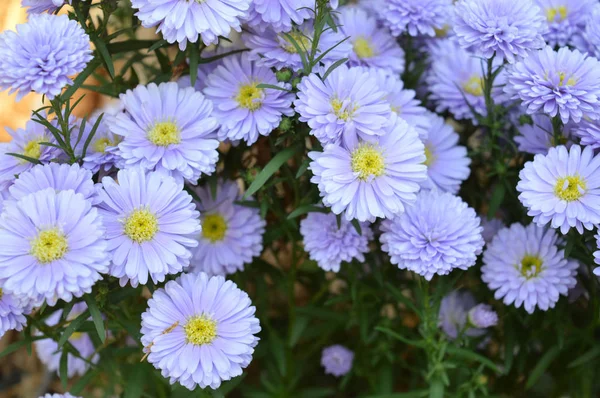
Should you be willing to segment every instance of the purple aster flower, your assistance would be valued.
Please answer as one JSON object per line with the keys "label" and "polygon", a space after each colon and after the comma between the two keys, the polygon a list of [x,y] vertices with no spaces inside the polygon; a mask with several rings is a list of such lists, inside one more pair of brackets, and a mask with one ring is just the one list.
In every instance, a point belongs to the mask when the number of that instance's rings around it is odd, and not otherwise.
{"label": "purple aster flower", "polygon": [[239,187],[234,181],[221,181],[217,184],[215,196],[212,195],[210,186],[207,185],[201,188],[197,188],[195,192],[200,200],[197,204],[200,211],[202,230],[197,236],[199,246],[193,250],[193,258],[190,272],[205,272],[210,275],[222,275],[231,274],[239,270],[243,270],[245,264],[251,263],[253,257],[259,256],[263,248],[262,238],[265,230],[265,221],[261,218],[259,209],[240,205],[234,202],[240,201],[242,196]]}
{"label": "purple aster flower", "polygon": [[248,54],[233,55],[223,60],[223,65],[217,67],[208,77],[204,95],[215,104],[213,114],[221,124],[218,136],[220,140],[245,140],[249,146],[255,143],[260,135],[267,136],[279,125],[284,115],[289,117],[295,114],[291,107],[295,95],[290,92],[274,89],[268,89],[258,88],[259,84],[267,84],[280,87],[284,89],[290,89],[291,85],[278,82],[275,74],[270,68],[258,66],[249,60]]}
{"label": "purple aster flower", "polygon": [[28,14],[38,14],[46,12],[53,13],[64,4],[67,2],[64,0],[21,0],[21,7],[25,8],[25,7],[29,8],[27,10]]}
{"label": "purple aster flower", "polygon": [[304,248],[309,254],[310,259],[316,261],[319,267],[326,271],[339,272],[340,268],[342,262],[351,262],[354,258],[360,262],[365,262],[364,254],[369,251],[369,242],[373,237],[373,233],[370,227],[367,223],[360,223],[361,233],[359,234],[355,227],[346,219],[342,219],[338,228],[336,216],[332,213],[327,213],[311,212],[300,224],[300,232],[303,236]]}
{"label": "purple aster flower", "polygon": [[479,304],[469,310],[468,315],[468,320],[470,324],[477,328],[482,328],[480,329],[491,327],[497,325],[498,321],[498,316],[496,312],[492,308],[490,305],[483,304]]}
{"label": "purple aster flower", "polygon": [[500,230],[486,250],[483,257],[482,279],[495,294],[496,299],[503,299],[504,305],[514,304],[518,309],[522,304],[528,313],[532,313],[536,307],[544,311],[554,307],[559,298],[560,294],[566,296],[569,289],[576,285],[577,262],[565,259],[563,250],[558,250],[559,238],[555,231],[532,224],[526,227],[520,224],[514,224],[509,227]]}
{"label": "purple aster flower", "polygon": [[587,17],[592,11],[597,2],[596,0],[535,0],[537,4],[541,9],[542,15],[546,17],[547,23],[547,28],[544,34],[544,38],[551,47],[562,47],[570,44],[573,37],[582,31]]}
{"label": "purple aster flower", "polygon": [[214,171],[218,156],[218,142],[214,133],[218,121],[211,115],[213,111],[212,103],[192,88],[180,89],[176,83],[163,83],[158,86],[152,83],[147,86],[141,85],[120,96],[126,113],[117,114],[109,127],[113,133],[124,138],[118,146],[126,167],[139,166],[148,170],[154,170],[163,174],[170,175],[179,181],[186,180],[192,184],[196,184],[202,173],[210,174]]}
{"label": "purple aster flower", "polygon": [[65,15],[60,16],[45,14],[31,15],[28,22],[17,26],[16,32],[6,31],[0,34],[0,90],[10,89],[10,93],[17,92],[17,101],[27,94],[32,91],[45,95],[50,99],[59,94],[64,86],[73,82],[70,77],[82,71],[93,57],[91,52],[89,38],[77,21],[71,20]]}
{"label": "purple aster flower", "polygon": [[40,398],[80,398],[82,397],[77,397],[70,394],[71,393],[59,394],[49,394],[49,393],[39,397]]}
{"label": "purple aster flower", "polygon": [[309,167],[313,174],[311,182],[317,184],[324,204],[336,214],[344,212],[347,220],[374,221],[377,217],[390,218],[405,211],[405,206],[415,202],[420,183],[426,179],[426,172],[424,147],[418,136],[418,133],[401,119],[397,119],[396,124],[390,124],[385,130],[385,135],[376,137],[371,141],[360,141],[346,148],[333,144],[326,145],[323,152],[311,152],[307,155],[312,161]]}
{"label": "purple aster flower", "polygon": [[[286,34],[279,33],[269,28],[262,32],[258,30],[242,33],[242,39],[245,45],[250,49],[249,59],[256,62],[258,66],[273,67],[277,69],[289,68],[297,72],[303,68],[302,60],[297,48],[291,43],[295,41],[302,50],[310,51],[312,44],[314,29],[312,21],[308,21]],[[339,33],[327,28],[320,37],[318,45],[318,56],[325,54],[321,63],[332,63],[340,59],[348,57],[352,49],[351,45],[340,32]],[[290,40],[287,35],[291,36],[294,40]]]}
{"label": "purple aster flower", "polygon": [[54,147],[40,144],[40,142],[47,142],[55,144],[56,142],[53,136],[43,125],[30,119],[26,124],[24,129],[18,129],[14,131],[7,129],[7,131],[12,138],[11,142],[0,147],[0,183],[6,183],[14,181],[15,176],[33,168],[35,164],[23,159],[8,154],[13,153],[25,156],[29,158],[36,159],[43,163],[46,163],[55,158],[60,154],[61,150]]}
{"label": "purple aster flower", "polygon": [[384,7],[380,10],[380,16],[385,24],[391,31],[394,36],[399,36],[405,32],[407,32],[412,36],[424,35],[435,36],[435,29],[443,29],[443,22],[452,12],[452,0],[390,0],[381,5]]}
{"label": "purple aster flower", "polygon": [[[57,342],[51,339],[42,339],[34,341],[35,350],[41,362],[46,366],[49,371],[54,371],[59,372],[60,361],[62,354]],[[96,351],[91,338],[88,333],[82,332],[75,332],[70,336],[68,340],[78,352],[81,357],[85,358],[93,363],[97,363],[100,358]],[[88,363],[79,357],[69,353],[67,356],[67,374],[69,378],[76,376],[82,376],[86,373],[90,366]],[[72,321],[84,312],[87,308],[86,303],[76,303],[71,310],[66,318],[67,321]],[[55,326],[60,321],[63,310],[57,310],[47,318],[46,323],[49,326]]]}
{"label": "purple aster flower", "polygon": [[152,172],[146,173],[142,170],[134,168],[118,171],[117,182],[112,177],[103,177],[102,182],[104,190],[100,192],[101,198],[100,212],[103,217],[109,249],[113,255],[109,274],[120,279],[121,287],[129,281],[134,288],[140,283],[145,285],[150,277],[154,283],[165,281],[165,275],[180,273],[188,265],[192,256],[189,248],[197,246],[197,242],[190,236],[201,231],[199,216],[191,197],[174,178]]}
{"label": "purple aster flower", "polygon": [[456,290],[443,297],[441,302],[438,317],[438,325],[447,336],[452,340],[456,339],[462,334],[467,336],[476,337],[481,336],[486,332],[468,323],[468,314],[470,309],[474,308],[477,304],[475,299],[471,293],[467,291]]}
{"label": "purple aster flower", "polygon": [[354,357],[354,352],[341,345],[332,345],[323,349],[321,359],[321,364],[325,369],[325,374],[330,374],[336,377],[340,377],[350,372],[352,368]]}
{"label": "purple aster flower", "polygon": [[545,28],[545,22],[539,8],[530,0],[520,0],[516,2],[512,0],[461,0],[455,5],[454,20],[454,30],[461,45],[474,53],[489,59],[495,54],[511,63],[515,62],[516,57],[526,57],[529,51],[545,47],[545,42],[541,35]]}
{"label": "purple aster flower", "polygon": [[391,74],[399,75],[403,73],[405,68],[405,56],[404,51],[387,29],[379,27],[377,20],[362,9],[345,7],[339,12],[339,29],[343,37],[349,37],[349,41],[352,46],[352,51],[349,56],[349,66],[364,66],[374,68],[380,68]]}
{"label": "purple aster flower", "polygon": [[16,296],[0,288],[0,339],[8,330],[14,330],[21,331],[26,324],[26,320],[25,315],[27,315],[31,312],[32,308],[30,300],[19,296]]}
{"label": "purple aster flower", "polygon": [[385,126],[391,117],[391,110],[390,105],[385,99],[385,94],[378,86],[376,79],[368,71],[361,68],[349,68],[345,65],[341,65],[328,75],[324,82],[322,78],[324,71],[318,74],[312,73],[304,78],[298,86],[299,90],[298,98],[294,103],[296,110],[300,115],[300,121],[307,122],[312,129],[311,133],[324,145],[329,144],[342,144],[348,148],[357,146],[359,139],[366,140],[376,139],[386,132]]}
{"label": "purple aster flower", "polygon": [[556,140],[553,131],[552,120],[546,115],[540,114],[532,115],[533,125],[527,124],[519,127],[520,135],[514,138],[518,145],[519,151],[534,154],[546,154],[550,148],[560,145],[566,145],[568,149],[573,143],[571,139],[571,124],[565,125],[558,140]]}
{"label": "purple aster flower", "polygon": [[596,3],[591,12],[586,18],[586,24],[585,29],[582,30],[580,34],[575,35],[572,40],[574,46],[584,53],[588,53],[597,58],[600,58],[600,3]]}
{"label": "purple aster flower", "polygon": [[518,198],[528,210],[528,215],[533,217],[533,221],[541,226],[549,224],[554,228],[559,228],[563,234],[567,233],[571,227],[575,227],[579,233],[583,233],[583,228],[591,230],[595,224],[600,224],[600,180],[596,177],[600,170],[600,155],[595,156],[592,147],[585,147],[582,152],[580,145],[574,145],[568,150],[563,146],[550,148],[547,155],[537,154],[532,162],[527,162],[519,174],[520,180],[516,188],[521,193]]}
{"label": "purple aster flower", "polygon": [[499,230],[505,228],[505,224],[501,219],[495,218],[488,220],[487,217],[481,217],[482,222],[481,224],[483,229],[482,236],[486,244],[489,244],[495,236]]}
{"label": "purple aster flower", "polygon": [[567,48],[561,48],[555,52],[548,46],[543,49],[532,53],[525,59],[511,66],[507,71],[507,83],[503,90],[514,99],[520,99],[528,114],[533,114],[542,112],[554,117],[559,114],[564,124],[571,120],[577,123],[585,116],[595,119],[600,118],[600,63],[597,59]]}
{"label": "purple aster flower", "polygon": [[[83,167],[95,173],[101,170],[108,171],[114,167],[121,168],[125,168],[124,160],[121,158],[118,146],[122,140],[121,136],[113,134],[109,129],[109,120],[113,120],[121,111],[117,109],[106,111],[94,135],[87,148],[85,156],[83,159]],[[80,140],[81,151],[78,151],[77,155],[82,156],[83,146],[97,120],[99,117],[94,115],[87,121],[85,131],[86,129],[85,139]],[[114,112],[112,115],[107,112]]]}
{"label": "purple aster flower", "polygon": [[95,208],[81,194],[77,194],[72,190],[56,192],[52,187],[24,196],[15,206],[7,206],[2,215],[2,229],[0,229],[0,283],[5,291],[37,301],[45,298],[49,305],[54,305],[59,298],[67,302],[89,292],[96,281],[101,279],[100,273],[107,273],[110,260],[101,219]]}
{"label": "purple aster flower", "polygon": [[157,32],[161,32],[165,40],[171,44],[177,41],[181,50],[185,49],[188,42],[197,43],[199,36],[206,45],[215,44],[219,41],[219,36],[228,37],[232,29],[241,33],[241,20],[247,16],[252,0],[221,0],[199,1],[177,0],[131,0],[132,7],[139,11],[135,14],[146,28],[158,26]]}
{"label": "purple aster flower", "polygon": [[471,161],[467,154],[467,150],[464,146],[458,145],[459,136],[454,130],[451,125],[445,123],[444,119],[432,113],[430,116],[431,125],[428,131],[426,138],[422,139],[425,149],[428,179],[421,184],[422,187],[428,189],[437,189],[455,194],[459,191],[461,183],[469,177],[470,173],[469,165]]}
{"label": "purple aster flower", "polygon": [[[447,39],[439,42],[434,50],[436,56],[432,57],[431,69],[426,78],[431,94],[430,98],[436,103],[436,112],[450,111],[456,119],[471,119],[475,122],[475,116],[471,111],[470,106],[480,115],[484,116],[487,114],[484,95],[483,84],[484,74],[487,74],[487,65],[480,59],[458,45],[455,40]],[[496,103],[502,102],[501,94],[502,90],[498,88],[492,93]],[[505,74],[500,73],[495,81],[495,85],[501,85]],[[497,59],[497,67],[501,61]]]}
{"label": "purple aster flower", "polygon": [[572,134],[580,138],[580,142],[582,146],[590,146],[595,149],[600,149],[600,120],[586,120],[584,117],[579,124],[569,124],[570,130]]}
{"label": "purple aster flower", "polygon": [[259,339],[255,336],[261,329],[250,299],[246,293],[238,288],[232,281],[227,281],[221,276],[208,277],[204,272],[197,274],[183,274],[177,280],[167,282],[164,288],[156,290],[148,303],[148,308],[142,315],[142,342],[148,355],[148,361],[161,371],[162,375],[170,379],[171,384],[177,382],[191,390],[197,387],[217,389],[223,381],[239,376],[252,360],[252,355]]}
{"label": "purple aster flower", "polygon": [[292,30],[293,24],[297,25],[301,25],[304,21],[312,18],[314,14],[311,10],[315,7],[315,0],[252,0],[247,24],[254,28],[263,31],[268,27],[277,32],[288,32]]}
{"label": "purple aster flower", "polygon": [[406,212],[391,220],[385,220],[382,224],[381,229],[383,233],[380,238],[382,250],[390,254],[392,264],[397,264],[400,269],[407,269],[423,276],[430,281],[435,274],[446,275],[455,269],[465,270],[475,264],[477,255],[481,253],[484,243],[481,233],[480,220],[475,211],[458,197],[448,193],[443,193],[436,190],[429,191],[425,190],[420,193],[414,206],[407,207]]}

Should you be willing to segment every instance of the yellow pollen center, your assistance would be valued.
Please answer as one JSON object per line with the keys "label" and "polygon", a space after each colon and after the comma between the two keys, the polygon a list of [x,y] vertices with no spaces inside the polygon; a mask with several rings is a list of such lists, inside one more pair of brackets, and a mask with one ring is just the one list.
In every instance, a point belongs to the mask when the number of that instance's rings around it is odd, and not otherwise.
{"label": "yellow pollen center", "polygon": [[124,233],[133,241],[141,244],[142,243],[153,239],[158,230],[158,221],[156,216],[147,209],[139,209],[132,212],[126,219],[124,225]]}
{"label": "yellow pollen center", "polygon": [[69,337],[69,341],[75,341],[81,339],[83,337],[83,333],[81,332],[75,332]]}
{"label": "yellow pollen center", "polygon": [[556,183],[554,189],[556,196],[565,201],[569,202],[577,200],[585,194],[586,187],[586,182],[578,175],[574,175],[576,176],[571,176],[559,178]]}
{"label": "yellow pollen center", "polygon": [[464,91],[472,95],[477,96],[482,96],[483,94],[483,81],[481,77],[477,75],[474,75],[470,77],[468,81],[463,84],[463,87]]}
{"label": "yellow pollen center", "polygon": [[42,231],[32,240],[30,253],[42,264],[46,264],[63,258],[68,249],[68,243],[66,237],[57,229],[49,229],[51,230]]}
{"label": "yellow pollen center", "polygon": [[154,145],[166,147],[172,144],[179,144],[181,140],[180,132],[177,126],[174,122],[160,122],[156,123],[148,133],[148,138]]}
{"label": "yellow pollen center", "polygon": [[554,22],[555,21],[557,16],[559,17],[557,21],[562,21],[566,19],[567,15],[567,7],[563,5],[561,6],[551,8],[547,8],[546,11],[547,20],[550,22]]}
{"label": "yellow pollen center", "polygon": [[576,79],[573,77],[569,77],[571,78],[567,79],[566,84],[565,83],[566,74],[563,72],[559,72],[559,85],[562,86],[566,85],[567,86],[572,86],[576,84]]}
{"label": "yellow pollen center", "polygon": [[359,37],[354,41],[353,46],[354,51],[359,58],[370,58],[374,56],[375,52],[370,41],[363,37]]}
{"label": "yellow pollen center", "polygon": [[238,94],[235,99],[239,106],[243,108],[249,109],[250,111],[254,111],[258,109],[262,106],[263,89],[257,88],[258,83],[250,83],[252,84],[242,85],[240,88]]}
{"label": "yellow pollen center", "polygon": [[[41,146],[38,140],[32,140],[27,143],[24,147],[23,155],[31,158],[38,159],[40,158],[41,154]],[[24,159],[23,162],[27,162]]]}
{"label": "yellow pollen center", "polygon": [[95,142],[93,147],[96,152],[99,153],[104,153],[109,146],[116,146],[116,143],[113,143],[109,138],[105,137],[99,139]]}
{"label": "yellow pollen center", "polygon": [[384,157],[380,149],[370,144],[362,144],[352,152],[351,159],[351,165],[353,172],[358,173],[358,178],[362,180],[368,180],[371,176],[378,177],[384,174],[385,168],[385,164]]}
{"label": "yellow pollen center", "polygon": [[425,146],[425,153],[426,159],[424,163],[426,166],[430,166],[435,159],[435,157],[432,152],[430,148],[427,146]]}
{"label": "yellow pollen center", "polygon": [[4,289],[0,288],[0,301],[2,299],[3,295],[3,290]]}
{"label": "yellow pollen center", "polygon": [[202,345],[211,343],[217,337],[217,322],[204,315],[196,316],[189,318],[189,319],[183,328],[186,336],[187,342],[196,345]]}
{"label": "yellow pollen center", "polygon": [[[308,37],[303,34],[299,32],[290,32],[289,34],[294,40],[302,50],[306,50],[310,49],[311,45],[311,41]],[[282,48],[287,52],[292,54],[296,54],[298,53],[297,49],[287,37],[283,36],[285,43]]]}
{"label": "yellow pollen center", "polygon": [[437,38],[442,38],[447,36],[450,29],[451,28],[450,25],[446,24],[444,24],[444,26],[440,28],[434,28],[434,31]]}
{"label": "yellow pollen center", "polygon": [[344,103],[338,99],[333,99],[330,104],[331,104],[333,112],[339,120],[347,121],[352,118],[354,113],[358,109],[355,107],[349,108],[349,106],[344,106]]}
{"label": "yellow pollen center", "polygon": [[521,266],[520,271],[523,276],[529,278],[533,277],[539,274],[543,263],[542,259],[538,256],[529,255],[525,255],[521,261]]}
{"label": "yellow pollen center", "polygon": [[227,224],[224,218],[219,214],[209,214],[204,217],[202,224],[202,234],[204,238],[209,240],[213,243],[223,240],[227,231]]}

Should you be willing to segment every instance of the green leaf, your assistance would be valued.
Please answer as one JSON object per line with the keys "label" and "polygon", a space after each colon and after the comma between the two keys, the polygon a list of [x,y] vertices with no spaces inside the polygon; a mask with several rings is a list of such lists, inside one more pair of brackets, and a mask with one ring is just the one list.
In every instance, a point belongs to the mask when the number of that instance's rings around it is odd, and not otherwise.
{"label": "green leaf", "polygon": [[90,295],[85,295],[84,299],[88,307],[90,313],[98,335],[102,343],[104,344],[106,337],[106,333],[104,325],[104,321],[101,313],[94,298]]}
{"label": "green leaf", "polygon": [[[158,44],[162,42],[162,40],[127,40],[129,41],[124,41],[112,43],[107,44],[107,49],[110,54],[114,54],[133,51],[144,49],[151,49]],[[147,51],[151,53],[151,50]]]}
{"label": "green leaf", "polygon": [[330,211],[326,208],[310,204],[306,205],[300,206],[290,213],[287,218],[289,220],[308,213],[311,212],[327,213]]}
{"label": "green leaf", "polygon": [[63,98],[68,98],[72,97],[76,90],[80,88],[80,87],[84,82],[98,67],[102,61],[96,58],[90,62],[87,66],[74,80],[73,84],[66,89],[61,96]]}
{"label": "green leaf", "polygon": [[536,365],[531,372],[526,384],[525,389],[529,389],[532,388],[550,365],[555,358],[559,355],[560,351],[559,346],[554,346],[545,353],[540,359]]}
{"label": "green leaf", "polygon": [[65,329],[63,333],[60,337],[58,341],[58,348],[61,348],[68,340],[74,332],[78,330],[78,329],[86,320],[90,315],[90,311],[86,310],[76,318],[72,321],[70,323]]}
{"label": "green leaf", "polygon": [[430,385],[429,396],[431,398],[442,398],[444,397],[444,393],[445,387],[443,382],[441,378],[437,378],[432,381]]}
{"label": "green leaf", "polygon": [[268,164],[264,167],[256,177],[248,189],[245,193],[242,199],[244,200],[255,193],[268,181],[270,177],[278,171],[284,163],[288,161],[297,152],[297,148],[291,147],[280,152],[274,157],[270,160]]}
{"label": "green leaf", "polygon": [[29,162],[37,165],[41,165],[42,164],[39,160],[39,159],[32,158],[21,154],[11,153],[6,153],[6,155],[14,156],[15,157],[25,160]]}
{"label": "green leaf", "polygon": [[352,224],[359,235],[362,235],[362,229],[358,220],[357,219],[353,219],[351,222],[351,224]]}
{"label": "green leaf", "polygon": [[47,338],[44,336],[35,336],[28,340],[27,339],[18,341],[7,346],[0,354],[0,358],[2,358],[10,354],[15,352],[21,348],[22,347],[33,341],[34,341]]}
{"label": "green leaf", "polygon": [[[302,46],[302,48],[300,45],[290,33],[283,33],[283,35],[288,42],[292,44],[292,45],[295,49],[297,53],[301,58],[302,65],[305,72],[309,72],[309,67],[308,60],[306,54],[308,50]],[[299,34],[304,35],[303,33],[299,32],[298,31]],[[308,39],[309,41],[313,41],[309,38]]]}
{"label": "green leaf", "polygon": [[144,389],[145,377],[145,366],[134,364],[129,375],[124,392],[123,398],[137,398],[141,397]]}
{"label": "green leaf", "polygon": [[80,395],[85,388],[91,380],[95,378],[100,372],[97,370],[93,370],[89,371],[74,384],[70,389],[70,393],[76,395]]}
{"label": "green leaf", "polygon": [[597,357],[600,356],[600,346],[595,346],[595,347],[578,358],[570,363],[569,363],[568,367],[571,368],[577,367],[587,363],[593,360]]}
{"label": "green leaf", "polygon": [[286,89],[286,88],[275,85],[274,85],[262,83],[256,86],[256,87],[260,89],[273,89],[287,92],[291,92],[291,90]]}
{"label": "green leaf", "polygon": [[102,113],[97,119],[90,133],[86,139],[82,152],[81,159],[85,158],[87,151],[88,148],[102,120],[104,115],[104,113]]}
{"label": "green leaf", "polygon": [[322,80],[325,81],[330,74],[338,67],[348,61],[348,58],[344,58],[337,61],[330,66],[322,77]]}
{"label": "green leaf", "polygon": [[403,393],[396,393],[388,394],[374,395],[370,395],[364,398],[423,398],[428,396],[429,392],[428,390],[416,390],[418,391],[414,391]]}
{"label": "green leaf", "polygon": [[297,344],[307,327],[310,321],[310,318],[305,316],[298,316],[295,321],[290,333],[289,340],[289,344],[292,348]]}
{"label": "green leaf", "polygon": [[391,337],[401,341],[409,345],[421,348],[426,348],[427,346],[425,342],[421,341],[414,340],[408,339],[393,331],[387,328],[379,326],[378,326],[374,328],[376,329],[375,330],[379,331]]}
{"label": "green leaf", "polygon": [[487,217],[490,219],[494,218],[496,213],[498,210],[504,199],[506,189],[503,183],[497,183],[493,191],[489,206]]}
{"label": "green leaf", "polygon": [[295,177],[297,179],[301,177],[308,169],[310,163],[310,159],[305,159],[299,167]]}
{"label": "green leaf", "polygon": [[106,67],[112,79],[116,78],[115,77],[115,72],[114,65],[112,60],[111,55],[108,50],[105,43],[100,39],[94,35],[92,35],[92,40]]}
{"label": "green leaf", "polygon": [[198,70],[200,55],[199,49],[197,45],[190,45],[189,54],[190,81],[192,87],[195,86],[198,74]]}
{"label": "green leaf", "polygon": [[447,346],[447,353],[452,356],[455,356],[476,361],[492,370],[497,373],[501,373],[500,369],[498,368],[496,364],[489,359],[473,351],[453,346]]}
{"label": "green leaf", "polygon": [[162,39],[156,42],[151,46],[149,47],[147,52],[149,53],[154,51],[166,45],[168,45],[168,43],[166,40]]}
{"label": "green leaf", "polygon": [[68,351],[64,348],[61,354],[59,366],[59,374],[61,382],[63,389],[66,389],[68,381]]}

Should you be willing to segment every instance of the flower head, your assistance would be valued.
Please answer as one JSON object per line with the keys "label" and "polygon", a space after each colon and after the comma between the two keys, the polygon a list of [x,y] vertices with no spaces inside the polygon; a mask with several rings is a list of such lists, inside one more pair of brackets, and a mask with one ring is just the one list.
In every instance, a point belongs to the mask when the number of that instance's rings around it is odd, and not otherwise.
{"label": "flower head", "polygon": [[80,397],[76,397],[70,394],[71,393],[59,394],[49,394],[49,393],[39,397],[40,398],[82,398]]}
{"label": "flower head", "polygon": [[477,255],[481,253],[484,243],[481,233],[480,219],[472,209],[458,197],[448,193],[442,193],[436,190],[420,192],[414,206],[407,207],[406,212],[391,220],[385,220],[381,228],[383,232],[381,236],[382,250],[390,254],[392,264],[397,264],[400,269],[407,269],[423,276],[430,281],[435,274],[446,275],[456,268],[465,270],[475,264]]}
{"label": "flower head", "polygon": [[21,0],[21,6],[27,9],[28,14],[39,14],[44,12],[53,13],[61,6],[65,3],[65,0]]}
{"label": "flower head", "polygon": [[215,71],[208,76],[207,85],[204,91],[206,97],[214,103],[213,115],[220,121],[221,125],[218,135],[220,140],[245,140],[248,145],[255,143],[260,135],[267,136],[280,124],[283,116],[292,116],[294,113],[291,107],[294,95],[285,91],[274,89],[257,87],[261,84],[266,84],[280,87],[285,90],[291,88],[290,84],[279,83],[274,72],[269,68],[255,65],[246,54],[227,57],[223,61],[223,65],[217,67]]}
{"label": "flower head", "polygon": [[436,29],[442,29],[447,16],[451,14],[452,10],[452,0],[389,0],[383,4],[379,14],[383,21],[383,24],[389,28],[394,36],[399,36],[406,31],[412,36],[422,35],[435,36]]}
{"label": "flower head", "polygon": [[520,192],[519,199],[528,210],[528,215],[534,217],[533,221],[541,226],[549,224],[554,228],[560,228],[562,233],[567,233],[570,228],[574,227],[582,234],[584,227],[590,231],[595,224],[600,223],[600,181],[596,176],[600,171],[600,155],[595,156],[592,147],[585,147],[582,152],[580,145],[574,145],[568,150],[564,145],[549,149],[547,155],[537,154],[532,162],[527,162],[519,174],[520,180],[516,188]]}
{"label": "flower head", "polygon": [[580,142],[582,146],[590,146],[595,149],[600,148],[600,120],[588,120],[584,118],[580,123],[576,124],[570,124],[568,125],[572,134],[580,138]]}
{"label": "flower head", "polygon": [[211,116],[213,110],[212,103],[192,88],[179,88],[177,83],[163,83],[158,86],[152,83],[147,86],[140,86],[121,95],[121,100],[126,111],[116,116],[109,127],[113,133],[124,138],[118,145],[126,167],[138,166],[172,176],[179,181],[186,180],[194,185],[202,174],[211,174],[214,170],[218,158],[216,134],[217,120]]}
{"label": "flower head", "polygon": [[566,123],[572,120],[578,123],[584,116],[594,119],[600,118],[600,61],[581,53],[577,50],[571,50],[565,47],[555,51],[549,45],[542,50],[533,52],[526,58],[507,69],[507,83],[503,90],[514,99],[520,99],[528,114],[533,114],[543,112],[553,117],[560,115],[561,120]]}
{"label": "flower head", "polygon": [[454,12],[454,30],[462,46],[477,54],[489,59],[495,54],[511,63],[515,62],[516,57],[526,57],[529,51],[545,47],[545,42],[541,35],[545,28],[545,21],[538,8],[532,0],[520,0],[516,2],[512,0],[461,0],[456,4]]}
{"label": "flower head", "polygon": [[45,95],[50,99],[59,94],[64,86],[73,82],[70,77],[82,71],[93,57],[91,52],[89,38],[77,21],[71,20],[65,15],[60,16],[45,14],[31,15],[28,22],[17,26],[16,32],[6,31],[0,34],[0,90],[10,89],[10,93],[17,92],[17,101],[31,91]]}
{"label": "flower head", "polygon": [[0,288],[0,339],[7,331],[12,330],[21,331],[27,322],[25,315],[27,315],[31,312],[32,308],[30,300],[27,299],[20,296],[16,296]]}
{"label": "flower head", "polygon": [[324,145],[331,143],[336,144],[342,143],[346,147],[355,147],[360,139],[367,140],[383,135],[386,131],[384,127],[388,122],[391,115],[390,105],[385,99],[385,93],[379,88],[375,79],[368,71],[361,68],[349,68],[345,65],[341,65],[328,75],[324,82],[322,78],[323,72],[319,74],[312,73],[304,78],[298,86],[299,90],[298,98],[294,103],[296,110],[300,115],[300,121],[307,122],[312,129],[311,133]]}
{"label": "flower head", "polygon": [[51,305],[62,299],[67,302],[90,291],[95,282],[101,278],[100,273],[107,273],[110,260],[101,219],[97,211],[83,195],[71,190],[57,192],[52,187],[24,196],[15,206],[7,206],[2,216],[2,229],[0,229],[0,282],[6,291],[35,300],[45,299]]}
{"label": "flower head", "polygon": [[209,1],[169,0],[131,0],[132,7],[139,10],[135,15],[139,18],[143,26],[148,28],[158,26],[157,32],[161,32],[165,40],[172,44],[177,41],[181,50],[185,49],[188,42],[197,43],[199,36],[206,45],[217,44],[219,36],[228,37],[232,29],[240,32],[242,19],[247,16],[252,0],[213,0]]}
{"label": "flower head", "polygon": [[303,236],[304,248],[309,254],[310,258],[317,262],[318,266],[326,271],[339,272],[340,268],[342,262],[350,262],[355,259],[361,262],[365,261],[364,254],[369,251],[368,242],[374,236],[370,227],[367,223],[360,223],[361,234],[347,219],[342,219],[338,228],[336,216],[332,213],[327,213],[311,212],[300,224],[300,232]]}
{"label": "flower head", "polygon": [[330,374],[336,377],[340,377],[348,373],[352,368],[354,357],[354,352],[341,345],[332,345],[323,349],[321,359],[321,364],[325,369],[325,374]]}
{"label": "flower head", "polygon": [[546,18],[547,28],[544,33],[544,38],[551,47],[563,47],[571,43],[572,39],[583,30],[587,16],[591,13],[593,8],[598,2],[594,0],[535,0],[541,11],[541,16]]}
{"label": "flower head", "polygon": [[526,227],[520,224],[515,224],[501,230],[488,246],[483,256],[482,279],[495,294],[496,299],[502,298],[506,305],[514,304],[518,309],[522,304],[527,312],[532,313],[536,307],[544,311],[554,307],[561,294],[566,296],[569,289],[576,285],[577,262],[565,259],[563,250],[558,250],[559,239],[554,230],[540,227],[532,223]]}
{"label": "flower head", "polygon": [[415,130],[407,125],[403,120],[398,119],[395,123],[389,125],[385,131],[385,135],[376,137],[371,141],[360,141],[346,148],[333,144],[326,145],[323,152],[310,152],[309,156],[312,160],[310,167],[313,173],[312,182],[318,185],[324,205],[331,207],[334,214],[345,213],[346,220],[373,221],[378,217],[391,218],[405,211],[405,206],[415,202],[420,183],[426,179],[426,172],[424,147]]}
{"label": "flower head", "polygon": [[438,325],[447,336],[453,340],[459,337],[461,333],[467,336],[476,337],[483,335],[485,332],[474,325],[469,323],[468,315],[470,310],[476,307],[477,303],[473,295],[467,291],[456,290],[443,297],[441,302],[438,317]]}
{"label": "flower head", "polygon": [[495,312],[490,305],[483,304],[479,304],[469,310],[468,315],[468,319],[469,323],[475,327],[480,328],[486,328],[494,326],[498,323],[498,316],[496,312]]}
{"label": "flower head", "polygon": [[220,180],[217,185],[215,195],[213,196],[209,185],[196,189],[195,192],[201,201],[197,203],[201,216],[202,231],[197,235],[198,245],[193,251],[193,257],[190,272],[205,272],[210,275],[227,275],[243,269],[244,265],[251,262],[253,257],[259,256],[263,247],[262,240],[266,223],[260,216],[259,209],[242,206],[236,203],[241,200],[242,195],[238,186],[234,181],[226,181]]}
{"label": "flower head", "polygon": [[142,315],[142,342],[148,355],[148,361],[161,371],[163,376],[169,378],[171,383],[178,382],[192,391],[197,386],[217,389],[222,382],[242,374],[242,370],[251,362],[254,349],[258,342],[257,333],[261,330],[258,319],[254,316],[255,310],[247,294],[230,281],[226,281],[222,276],[209,277],[204,273],[197,274],[184,274],[154,292],[153,296],[148,302],[148,308]]}
{"label": "flower head", "polygon": [[315,5],[314,0],[253,0],[251,3],[248,24],[253,28],[264,31],[268,27],[272,29],[276,32],[288,32],[292,29],[293,25],[301,25],[303,21],[311,19],[314,15],[311,11]]}
{"label": "flower head", "polygon": [[525,124],[519,127],[520,135],[514,138],[518,145],[519,151],[534,154],[546,154],[550,148],[560,145],[566,145],[568,149],[573,143],[571,139],[572,124],[565,125],[558,138],[555,137],[553,129],[552,120],[546,115],[537,114],[532,116],[533,124]]}
{"label": "flower head", "polygon": [[586,17],[585,22],[586,20],[585,28],[580,34],[573,37],[573,45],[579,49],[580,51],[588,53],[597,58],[600,58],[600,4],[596,3],[593,7],[590,14]]}

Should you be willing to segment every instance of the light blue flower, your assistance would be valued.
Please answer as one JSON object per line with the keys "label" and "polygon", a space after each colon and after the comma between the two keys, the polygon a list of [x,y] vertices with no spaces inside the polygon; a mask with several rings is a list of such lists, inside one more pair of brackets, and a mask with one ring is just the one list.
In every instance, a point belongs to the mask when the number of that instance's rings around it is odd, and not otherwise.
{"label": "light blue flower", "polygon": [[354,352],[341,345],[332,345],[323,349],[321,359],[321,364],[325,369],[325,374],[330,374],[336,377],[340,377],[350,372],[351,371],[354,359]]}
{"label": "light blue flower", "polygon": [[452,0],[388,0],[379,11],[383,24],[389,28],[394,36],[399,36],[407,31],[410,36],[427,35],[433,37],[436,29],[443,29],[446,18],[452,13]]}

